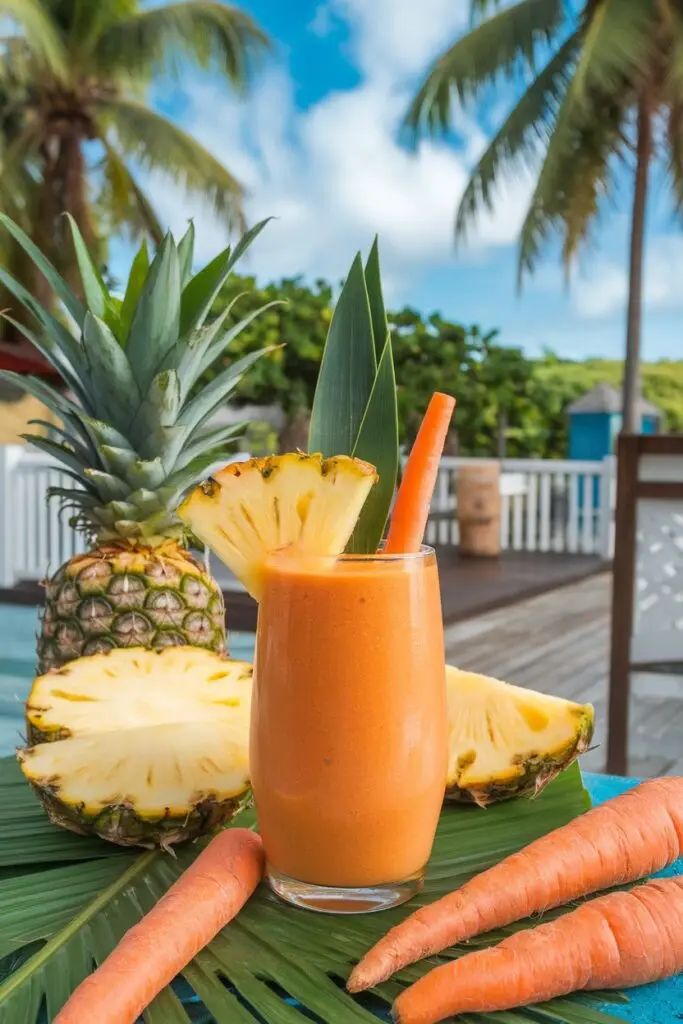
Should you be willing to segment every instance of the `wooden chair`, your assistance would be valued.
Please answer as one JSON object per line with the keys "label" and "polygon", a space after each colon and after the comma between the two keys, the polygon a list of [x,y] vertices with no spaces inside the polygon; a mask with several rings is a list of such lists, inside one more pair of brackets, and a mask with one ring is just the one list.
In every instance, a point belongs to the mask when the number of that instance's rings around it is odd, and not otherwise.
{"label": "wooden chair", "polygon": [[621,435],[618,446],[617,491],[613,580],[607,766],[608,773],[627,775],[629,724],[630,682],[632,672],[683,672],[683,435],[653,436]]}

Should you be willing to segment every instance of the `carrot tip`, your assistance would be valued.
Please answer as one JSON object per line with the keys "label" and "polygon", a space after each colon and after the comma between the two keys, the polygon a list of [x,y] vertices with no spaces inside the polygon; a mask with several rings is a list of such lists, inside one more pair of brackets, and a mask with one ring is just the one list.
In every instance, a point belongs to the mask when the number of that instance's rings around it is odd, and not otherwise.
{"label": "carrot tip", "polygon": [[456,404],[454,397],[435,391],[429,403],[410,453],[396,497],[385,548],[386,553],[402,553],[419,552],[427,523],[432,496],[438,473],[438,469],[454,408]]}

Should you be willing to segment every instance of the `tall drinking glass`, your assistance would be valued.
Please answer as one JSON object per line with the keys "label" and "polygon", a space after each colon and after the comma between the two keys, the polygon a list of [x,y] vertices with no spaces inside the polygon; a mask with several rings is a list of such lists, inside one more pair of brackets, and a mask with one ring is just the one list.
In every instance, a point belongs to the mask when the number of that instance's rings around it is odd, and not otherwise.
{"label": "tall drinking glass", "polygon": [[251,733],[251,774],[260,832],[265,846],[269,884],[284,899],[313,910],[349,913],[379,910],[402,903],[421,888],[443,800],[447,766],[447,724],[443,633],[437,565],[434,550],[425,547],[417,554],[346,555],[339,558],[299,558],[283,552],[270,559],[259,613]]}

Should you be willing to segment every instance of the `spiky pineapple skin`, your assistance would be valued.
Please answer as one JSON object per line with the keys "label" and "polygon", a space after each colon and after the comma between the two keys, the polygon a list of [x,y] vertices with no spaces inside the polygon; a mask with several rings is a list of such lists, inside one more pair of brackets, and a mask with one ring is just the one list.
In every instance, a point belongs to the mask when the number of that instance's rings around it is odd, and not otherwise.
{"label": "spiky pineapple skin", "polygon": [[210,798],[196,805],[183,817],[169,815],[155,821],[146,820],[139,817],[132,806],[124,804],[107,808],[94,817],[88,817],[81,808],[71,807],[59,799],[58,788],[32,786],[51,822],[78,835],[95,836],[117,845],[151,849],[170,849],[173,845],[212,833],[230,821],[252,804],[251,790],[235,798],[220,801]]}
{"label": "spiky pineapple skin", "polygon": [[183,645],[202,647],[220,654],[226,654],[225,608],[221,589],[196,558],[174,541],[167,541],[153,549],[135,542],[105,545],[85,554],[75,556],[45,582],[45,602],[37,648],[37,671],[39,675],[58,668],[79,657],[123,647],[142,646],[154,650]]}
{"label": "spiky pineapple skin", "polygon": [[518,798],[533,798],[541,793],[543,789],[580,756],[589,749],[594,731],[594,719],[592,713],[586,712],[581,718],[575,741],[549,754],[542,756],[531,753],[527,756],[520,755],[513,767],[522,769],[507,781],[500,780],[480,785],[461,786],[457,777],[449,781],[446,789],[445,798],[447,802],[474,804],[483,808],[497,802]]}

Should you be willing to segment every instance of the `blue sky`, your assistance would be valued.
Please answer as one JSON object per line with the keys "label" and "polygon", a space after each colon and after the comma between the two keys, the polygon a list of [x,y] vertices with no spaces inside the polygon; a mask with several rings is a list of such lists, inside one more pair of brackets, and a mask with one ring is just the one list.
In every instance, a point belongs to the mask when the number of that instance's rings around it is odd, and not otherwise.
{"label": "blue sky", "polygon": [[[623,354],[630,184],[625,178],[612,208],[605,211],[596,243],[581,261],[568,290],[552,250],[519,296],[516,290],[515,240],[530,193],[530,179],[521,173],[506,182],[493,212],[483,217],[466,244],[454,250],[452,227],[455,210],[474,160],[486,142],[486,128],[474,109],[462,113],[454,143],[423,142],[415,154],[406,153],[397,140],[397,129],[409,98],[434,56],[466,27],[470,0],[243,0],[241,4],[275,40],[274,53],[262,63],[247,99],[239,100],[218,77],[189,70],[179,83],[157,82],[152,97],[154,104],[200,138],[248,188],[248,219],[276,215],[242,269],[266,280],[299,273],[339,280],[358,248],[366,251],[378,231],[389,305],[409,304],[487,328],[500,327],[503,342],[521,346],[532,356],[548,346],[566,357],[600,356],[619,357]],[[650,215],[645,296],[644,359],[682,358],[683,235],[670,218],[665,188],[657,181]],[[201,258],[209,258],[227,239],[210,212],[169,182],[156,178],[149,187],[159,213],[178,233],[189,216],[195,217]]]}

